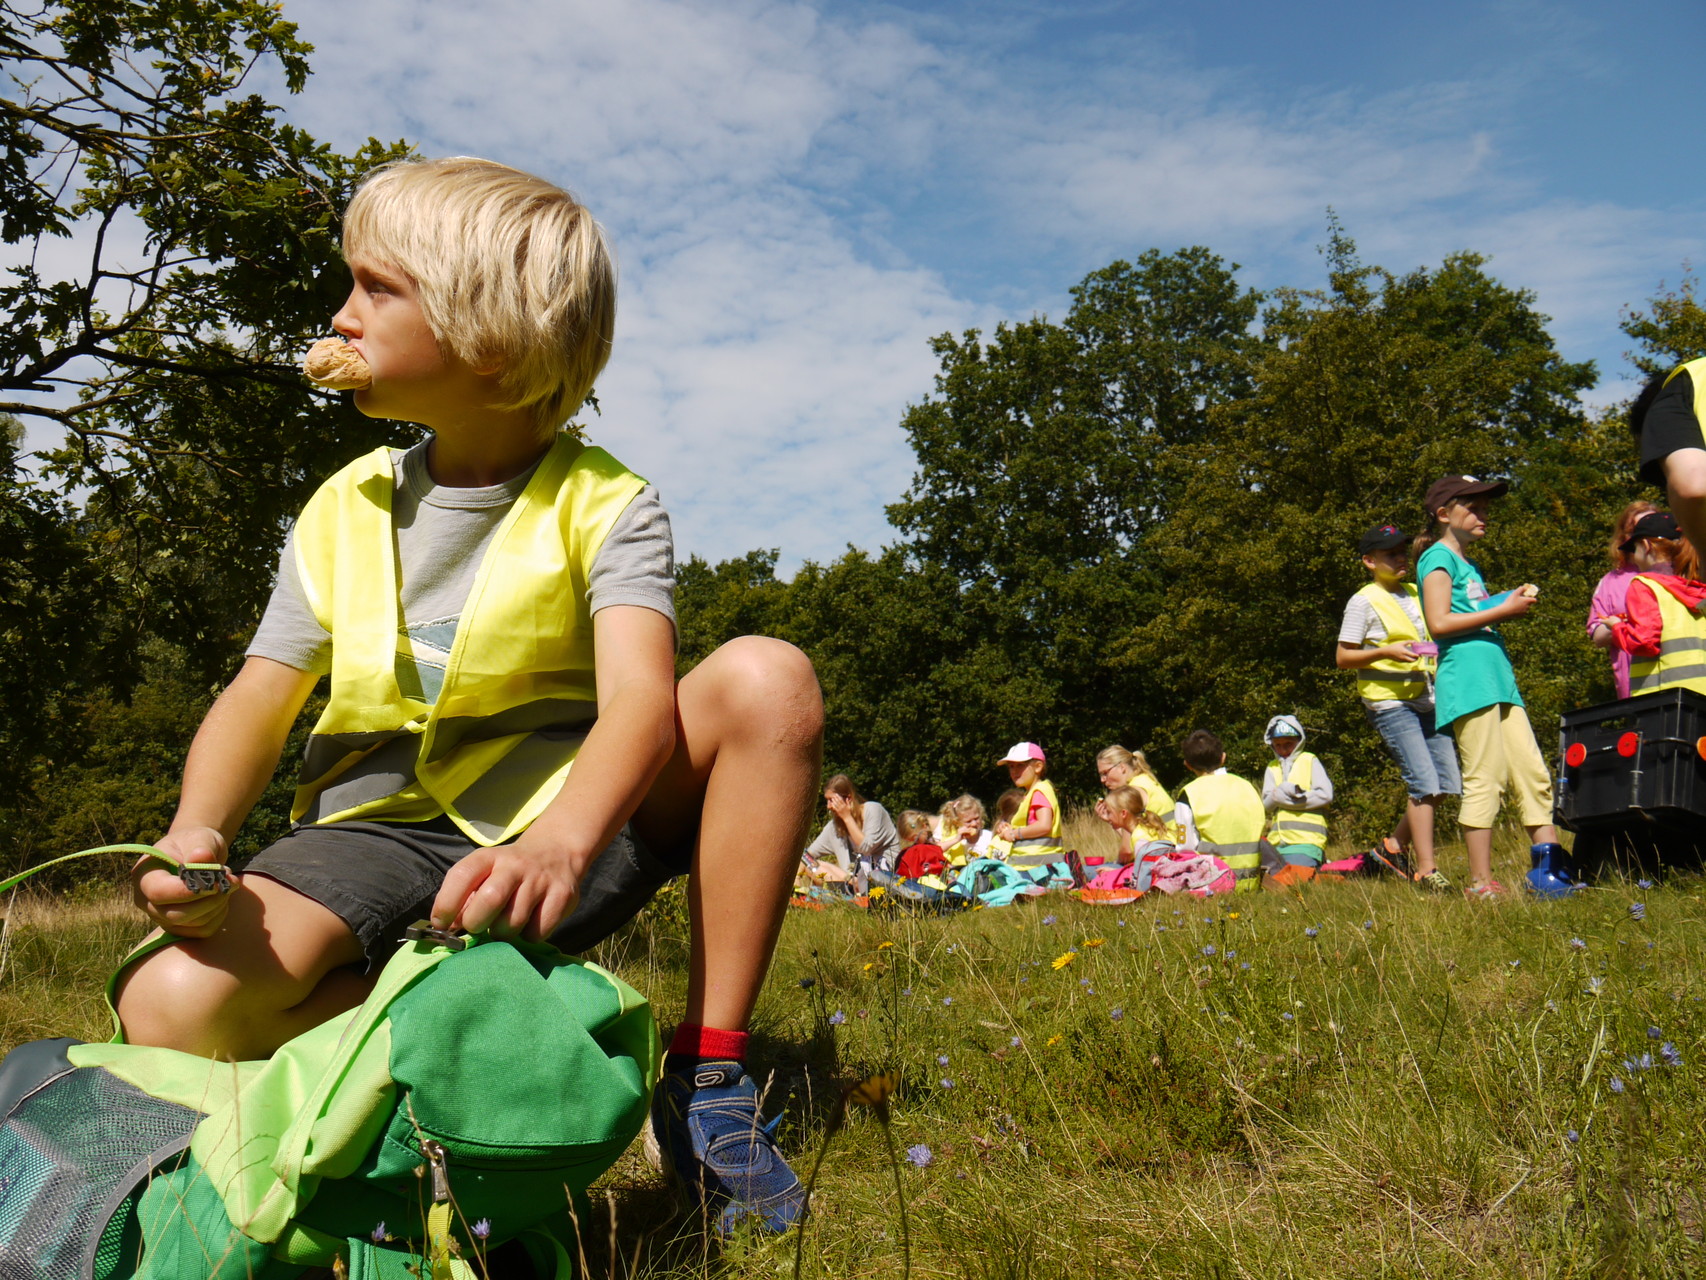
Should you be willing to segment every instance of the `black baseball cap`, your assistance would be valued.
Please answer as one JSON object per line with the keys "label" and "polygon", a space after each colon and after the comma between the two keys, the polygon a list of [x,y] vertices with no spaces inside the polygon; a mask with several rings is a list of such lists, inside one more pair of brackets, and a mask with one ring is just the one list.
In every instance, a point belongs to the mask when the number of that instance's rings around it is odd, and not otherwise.
{"label": "black baseball cap", "polygon": [[1645,514],[1632,526],[1629,537],[1618,546],[1621,551],[1630,552],[1642,539],[1657,538],[1668,540],[1678,540],[1682,535],[1674,517],[1669,511],[1653,511]]}
{"label": "black baseball cap", "polygon": [[1431,484],[1424,498],[1424,506],[1429,522],[1433,520],[1438,510],[1452,501],[1482,496],[1493,497],[1501,496],[1508,492],[1509,484],[1505,481],[1484,481],[1469,475],[1448,475]]}
{"label": "black baseball cap", "polygon": [[1366,555],[1372,552],[1392,549],[1403,545],[1409,541],[1408,536],[1395,526],[1388,524],[1369,529],[1360,538],[1358,544],[1359,554]]}

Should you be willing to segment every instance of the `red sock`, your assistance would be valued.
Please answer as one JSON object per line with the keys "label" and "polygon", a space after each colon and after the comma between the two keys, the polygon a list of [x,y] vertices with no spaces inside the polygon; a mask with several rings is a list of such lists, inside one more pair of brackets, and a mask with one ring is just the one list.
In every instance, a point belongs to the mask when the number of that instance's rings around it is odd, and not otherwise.
{"label": "red sock", "polygon": [[694,1024],[682,1023],[676,1028],[667,1053],[666,1070],[677,1070],[702,1061],[730,1061],[745,1062],[749,1032],[723,1030]]}

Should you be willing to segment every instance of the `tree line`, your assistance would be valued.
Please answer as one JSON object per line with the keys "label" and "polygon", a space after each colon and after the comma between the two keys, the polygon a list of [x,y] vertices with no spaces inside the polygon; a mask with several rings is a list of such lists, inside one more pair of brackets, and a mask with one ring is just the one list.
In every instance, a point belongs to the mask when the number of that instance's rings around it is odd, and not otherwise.
{"label": "tree line", "polygon": [[[1537,581],[1543,603],[1507,636],[1536,723],[1610,694],[1609,676],[1580,626],[1614,513],[1642,491],[1620,413],[1583,410],[1596,369],[1562,359],[1530,294],[1503,285],[1468,251],[1403,275],[1361,262],[1349,234],[1330,221],[1323,288],[1254,292],[1208,247],[1148,251],[1086,276],[1062,320],[1037,317],[933,340],[941,371],[899,423],[918,460],[911,486],[888,509],[893,541],[778,577],[778,548],[678,568],[683,670],[727,638],[752,631],[793,640],[814,658],[829,708],[827,762],[898,808],[998,787],[993,757],[1019,737],[1047,745],[1065,795],[1088,798],[1094,750],[1113,741],[1150,749],[1166,783],[1183,776],[1172,744],[1199,724],[1223,734],[1241,771],[1261,764],[1260,727],[1278,710],[1299,714],[1336,777],[1358,836],[1390,820],[1400,787],[1331,655],[1340,608],[1363,579],[1353,541],[1372,522],[1417,526],[1422,488],[1446,471],[1511,476],[1484,558],[1491,582]],[[320,479],[355,454],[399,434],[305,384],[295,362],[342,297],[337,218],[360,173],[409,147],[375,140],[345,157],[297,129],[249,83],[266,63],[291,93],[307,80],[309,48],[268,0],[116,6],[104,0],[45,0],[0,9],[0,234],[13,262],[0,284],[0,840],[0,871],[91,843],[147,837],[169,817],[181,758],[199,715],[236,666],[265,601],[286,522]],[[1706,350],[1706,319],[1689,278],[1623,319],[1639,367],[1659,367]],[[269,790],[244,842],[253,847],[284,824],[289,787]],[[56,242],[77,247],[77,269],[47,272]],[[25,423],[54,436],[46,449],[25,448]]]}

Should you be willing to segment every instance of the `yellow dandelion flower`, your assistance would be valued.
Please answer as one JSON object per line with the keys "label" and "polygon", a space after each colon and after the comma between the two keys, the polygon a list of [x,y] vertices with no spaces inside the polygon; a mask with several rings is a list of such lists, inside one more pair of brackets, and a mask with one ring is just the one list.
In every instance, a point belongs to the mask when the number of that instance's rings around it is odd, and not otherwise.
{"label": "yellow dandelion flower", "polygon": [[1081,942],[1081,947],[1086,948],[1096,948],[1105,944],[1105,938],[1096,938],[1086,939]]}
{"label": "yellow dandelion flower", "polygon": [[863,965],[863,972],[870,972],[875,966],[875,962],[868,962]]}
{"label": "yellow dandelion flower", "polygon": [[1046,1042],[1046,1046],[1052,1046],[1060,1043],[1063,1038],[1062,1035],[1057,1034],[1050,1037]]}
{"label": "yellow dandelion flower", "polygon": [[1057,971],[1072,963],[1077,953],[1076,951],[1068,951],[1052,961],[1052,967]]}
{"label": "yellow dandelion flower", "polygon": [[1240,914],[1237,912],[1230,912],[1226,918],[1230,920],[1236,920],[1240,918]]}
{"label": "yellow dandelion flower", "polygon": [[883,941],[877,946],[879,951],[893,948],[895,944],[893,941]]}

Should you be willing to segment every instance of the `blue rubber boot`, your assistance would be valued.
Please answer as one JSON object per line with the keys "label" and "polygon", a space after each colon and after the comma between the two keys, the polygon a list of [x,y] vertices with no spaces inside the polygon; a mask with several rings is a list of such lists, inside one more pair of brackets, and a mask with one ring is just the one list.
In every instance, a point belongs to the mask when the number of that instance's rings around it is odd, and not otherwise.
{"label": "blue rubber boot", "polygon": [[1565,898],[1585,887],[1576,879],[1573,869],[1568,864],[1566,852],[1557,842],[1545,842],[1531,846],[1532,865],[1526,877],[1529,890],[1542,898]]}
{"label": "blue rubber boot", "polygon": [[805,1197],[800,1182],[776,1146],[772,1134],[777,1120],[765,1126],[759,1118],[757,1089],[740,1062],[706,1060],[687,1070],[665,1073],[654,1094],[650,1117],[666,1171],[676,1177],[704,1214],[714,1218],[717,1233],[727,1237],[742,1220],[750,1219],[766,1231],[786,1232],[804,1211]]}

